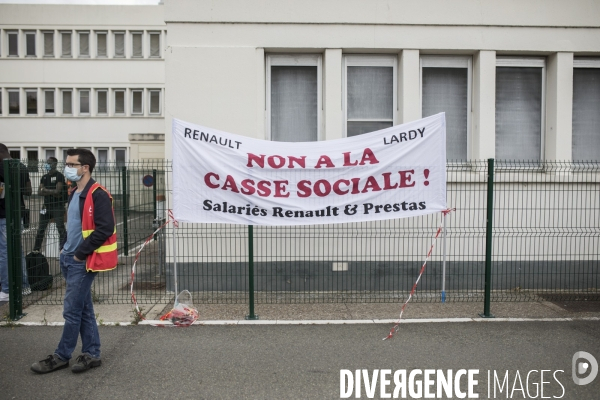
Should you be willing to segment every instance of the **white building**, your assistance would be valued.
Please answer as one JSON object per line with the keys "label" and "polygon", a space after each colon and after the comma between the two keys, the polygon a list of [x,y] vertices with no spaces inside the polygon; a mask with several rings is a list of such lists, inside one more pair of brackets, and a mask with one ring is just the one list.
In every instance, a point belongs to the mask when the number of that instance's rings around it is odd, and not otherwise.
{"label": "white building", "polygon": [[[240,134],[275,140],[325,140],[360,133],[446,111],[448,118],[448,159],[600,160],[600,1],[590,0],[543,2],[528,0],[485,2],[472,0],[446,1],[339,0],[294,2],[225,0],[217,2],[190,0],[167,0],[165,5],[128,6],[108,5],[35,5],[0,4],[0,42],[1,138],[19,158],[42,159],[53,154],[62,159],[62,149],[74,146],[91,148],[101,161],[171,157],[169,134],[171,116]],[[161,145],[166,133],[166,154]]]}
{"label": "white building", "polygon": [[[448,118],[448,159],[600,160],[600,1],[586,0],[544,2],[516,0],[512,1],[438,0],[420,1],[362,0],[252,1],[224,0],[217,2],[185,0],[166,1],[165,18],[169,33],[169,49],[166,59],[168,121],[171,116],[236,133],[274,140],[328,140],[413,120],[445,110]],[[170,155],[170,140],[166,141],[168,159]]]}
{"label": "white building", "polygon": [[0,141],[8,146],[14,158],[41,159],[54,156],[61,160],[65,158],[64,150],[73,147],[85,147],[93,151],[99,161],[121,161],[164,157],[164,100],[165,84],[164,61],[166,33],[162,6],[105,6],[83,5],[0,4]]}

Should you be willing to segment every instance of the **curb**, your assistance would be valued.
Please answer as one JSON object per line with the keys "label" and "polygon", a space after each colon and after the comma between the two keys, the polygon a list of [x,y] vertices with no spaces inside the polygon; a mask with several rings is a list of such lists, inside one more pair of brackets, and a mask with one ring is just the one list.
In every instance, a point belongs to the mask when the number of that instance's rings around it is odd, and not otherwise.
{"label": "curb", "polygon": [[[399,321],[395,319],[350,320],[217,320],[195,321],[192,325],[201,326],[250,325],[341,325],[374,324],[395,324],[399,322],[400,324],[421,323],[456,323],[479,322],[487,323],[500,322],[561,322],[584,321],[600,321],[600,317],[583,317],[581,318],[454,318],[406,319]],[[138,324],[134,324],[129,321],[125,322],[104,322],[99,326],[134,326],[138,325],[161,326],[174,326],[170,321],[152,320],[142,320]],[[21,322],[1,321],[0,326],[63,326],[65,322]]]}

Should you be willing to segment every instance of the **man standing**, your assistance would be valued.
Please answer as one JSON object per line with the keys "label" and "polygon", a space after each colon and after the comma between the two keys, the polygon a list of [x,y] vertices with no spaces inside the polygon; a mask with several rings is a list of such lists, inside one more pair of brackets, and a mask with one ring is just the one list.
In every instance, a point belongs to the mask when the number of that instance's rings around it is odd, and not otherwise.
{"label": "man standing", "polygon": [[[0,302],[9,300],[8,260],[7,235],[7,225],[5,203],[6,190],[5,181],[5,175],[9,172],[4,170],[3,160],[11,158],[8,148],[4,144],[0,143],[0,285],[1,289],[0,294]],[[31,195],[32,190],[29,175],[24,166],[20,165],[19,173],[21,188],[20,200],[22,208],[24,208],[24,204],[23,195]],[[31,289],[28,282],[25,259],[21,253],[22,265],[22,294],[27,295],[31,294]]]}
{"label": "man standing", "polygon": [[72,354],[76,346],[80,334],[82,342],[82,352],[72,367],[72,372],[82,372],[101,365],[100,352],[100,340],[92,300],[91,287],[98,272],[111,270],[117,267],[117,250],[116,227],[111,195],[107,190],[92,179],[91,174],[97,162],[92,152],[86,149],[68,149],[65,170],[65,177],[78,185],[69,197],[67,213],[67,238],[61,243],[60,266],[66,285],[63,314],[65,321],[62,336],[56,350],[46,358],[31,365],[31,370],[37,373],[47,373],[68,367]]}
{"label": "man standing", "polygon": [[54,219],[55,224],[59,233],[61,243],[66,236],[64,224],[64,201],[65,179],[63,175],[57,169],[58,160],[54,157],[49,157],[45,165],[47,173],[41,177],[38,191],[38,195],[43,196],[44,200],[43,206],[40,212],[40,221],[33,250],[35,252],[39,252],[44,238],[47,226],[50,220]]}

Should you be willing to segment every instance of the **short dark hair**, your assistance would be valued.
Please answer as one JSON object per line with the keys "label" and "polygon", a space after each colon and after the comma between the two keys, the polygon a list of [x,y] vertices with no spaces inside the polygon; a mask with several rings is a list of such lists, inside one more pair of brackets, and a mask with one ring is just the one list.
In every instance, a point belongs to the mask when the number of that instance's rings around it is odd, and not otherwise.
{"label": "short dark hair", "polygon": [[49,160],[51,164],[57,164],[58,162],[57,158],[51,156],[50,158],[49,156],[47,160]]}
{"label": "short dark hair", "polygon": [[5,158],[10,158],[10,153],[7,147],[7,146],[2,143],[0,143],[0,160],[2,160]]}
{"label": "short dark hair", "polygon": [[78,156],[78,161],[83,165],[88,165],[90,173],[91,174],[94,168],[96,163],[96,159],[93,153],[89,150],[82,148],[76,148],[67,150],[67,156]]}

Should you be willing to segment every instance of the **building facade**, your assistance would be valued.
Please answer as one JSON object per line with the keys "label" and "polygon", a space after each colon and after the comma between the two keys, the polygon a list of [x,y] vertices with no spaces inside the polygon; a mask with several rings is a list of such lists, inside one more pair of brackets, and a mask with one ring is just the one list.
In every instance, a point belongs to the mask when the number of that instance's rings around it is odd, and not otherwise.
{"label": "building facade", "polygon": [[320,1],[296,2],[227,0],[218,2],[169,0],[153,6],[0,4],[0,129],[14,156],[32,159],[63,158],[63,149],[74,146],[91,148],[100,160],[126,160],[171,157],[169,137],[172,116],[235,133],[272,140],[327,140],[363,133],[445,111],[448,119],[448,160],[496,158],[514,160],[600,160],[600,144],[600,2],[591,0],[545,3],[534,1],[485,2],[465,0],[450,3],[443,1]]}
{"label": "building facade", "polygon": [[[494,158],[512,160],[600,160],[600,86],[600,1],[581,0],[570,3],[527,1],[485,2],[470,0],[452,1],[347,1],[343,0],[290,2],[228,0],[217,2],[173,0],[166,2],[165,17],[169,33],[169,49],[166,59],[168,107],[176,117],[227,131],[272,140],[328,140],[374,130],[445,111],[448,119],[448,159],[457,160]],[[170,157],[169,139],[166,156]]]}
{"label": "building facade", "polygon": [[164,61],[166,32],[162,6],[120,6],[16,4],[0,4],[0,141],[8,146],[13,158],[37,160],[53,156],[64,161],[66,148],[83,147],[93,150],[99,162],[124,162],[134,159],[164,158],[164,102],[165,84]]}

